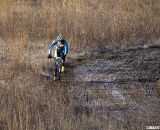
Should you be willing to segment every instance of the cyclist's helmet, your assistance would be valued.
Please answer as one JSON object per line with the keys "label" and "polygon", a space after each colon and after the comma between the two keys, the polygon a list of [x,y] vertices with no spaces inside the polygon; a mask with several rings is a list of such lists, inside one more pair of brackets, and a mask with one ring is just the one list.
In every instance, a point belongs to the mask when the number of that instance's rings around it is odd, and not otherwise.
{"label": "cyclist's helmet", "polygon": [[64,36],[62,34],[58,34],[60,35],[56,38],[60,41],[60,40],[64,40]]}

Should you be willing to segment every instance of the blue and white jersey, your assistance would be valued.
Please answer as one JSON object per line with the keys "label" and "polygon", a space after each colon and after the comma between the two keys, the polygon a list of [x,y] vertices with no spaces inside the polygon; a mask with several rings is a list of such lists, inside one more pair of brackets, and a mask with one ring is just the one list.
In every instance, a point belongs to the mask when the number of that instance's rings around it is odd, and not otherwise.
{"label": "blue and white jersey", "polygon": [[50,45],[48,51],[49,54],[51,54],[51,50],[55,45],[57,47],[57,51],[64,52],[65,56],[68,52],[68,44],[65,39],[63,43],[61,46],[58,44],[59,40],[57,39],[53,41]]}

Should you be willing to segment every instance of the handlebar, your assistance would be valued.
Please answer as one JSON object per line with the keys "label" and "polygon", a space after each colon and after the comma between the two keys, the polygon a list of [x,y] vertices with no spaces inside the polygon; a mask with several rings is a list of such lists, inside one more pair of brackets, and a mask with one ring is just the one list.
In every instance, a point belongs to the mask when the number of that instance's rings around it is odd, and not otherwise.
{"label": "handlebar", "polygon": [[57,57],[53,56],[49,59],[48,59],[50,63],[51,59],[58,60],[62,60],[62,58],[61,57]]}

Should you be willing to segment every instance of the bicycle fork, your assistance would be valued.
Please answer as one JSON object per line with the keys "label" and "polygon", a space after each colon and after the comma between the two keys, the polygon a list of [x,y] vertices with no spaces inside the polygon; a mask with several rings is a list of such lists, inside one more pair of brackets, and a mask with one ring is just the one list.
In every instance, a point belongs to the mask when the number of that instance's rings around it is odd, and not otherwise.
{"label": "bicycle fork", "polygon": [[54,81],[58,78],[59,81],[61,78],[61,66],[56,66],[55,70]]}

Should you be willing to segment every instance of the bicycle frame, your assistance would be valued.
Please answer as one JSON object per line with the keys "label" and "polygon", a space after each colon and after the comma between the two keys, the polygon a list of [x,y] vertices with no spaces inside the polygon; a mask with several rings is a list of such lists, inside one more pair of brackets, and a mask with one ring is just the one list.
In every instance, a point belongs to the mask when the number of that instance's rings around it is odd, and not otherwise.
{"label": "bicycle frame", "polygon": [[[61,57],[52,57],[53,60],[54,58],[55,64],[55,74],[54,75],[56,79],[57,77],[60,82],[61,77],[61,71],[63,60]],[[54,78],[54,80],[55,80],[55,79]]]}

